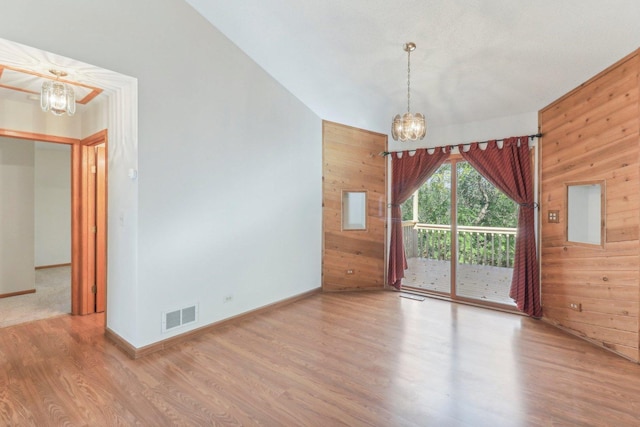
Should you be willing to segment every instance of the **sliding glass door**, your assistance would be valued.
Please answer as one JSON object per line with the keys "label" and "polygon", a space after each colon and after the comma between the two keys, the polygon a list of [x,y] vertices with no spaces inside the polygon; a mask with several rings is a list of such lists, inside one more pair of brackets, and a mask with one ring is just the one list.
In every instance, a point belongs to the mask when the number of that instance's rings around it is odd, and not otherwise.
{"label": "sliding glass door", "polygon": [[459,160],[456,164],[456,206],[457,262],[455,278],[455,296],[484,303],[516,306],[509,297],[513,266],[518,206],[466,162]]}
{"label": "sliding glass door", "polygon": [[508,295],[513,271],[513,260],[517,219],[517,205],[497,189],[466,162],[455,156],[450,161],[442,165],[416,193],[403,206],[405,248],[409,268],[405,273],[404,286],[449,297],[455,300],[463,300],[495,306],[516,307]]}
{"label": "sliding glass door", "polygon": [[408,220],[403,222],[403,233],[405,240],[405,251],[409,268],[405,273],[404,285],[421,289],[436,293],[451,295],[452,273],[451,263],[452,257],[451,234],[452,178],[451,174],[452,168],[452,163],[444,163],[403,207],[403,216]]}

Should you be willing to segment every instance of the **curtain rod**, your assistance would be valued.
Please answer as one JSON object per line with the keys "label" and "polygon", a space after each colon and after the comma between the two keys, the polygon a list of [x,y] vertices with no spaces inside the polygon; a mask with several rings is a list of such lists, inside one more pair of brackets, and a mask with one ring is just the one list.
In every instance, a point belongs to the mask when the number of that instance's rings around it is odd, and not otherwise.
{"label": "curtain rod", "polygon": [[[502,142],[509,138],[503,138],[501,139],[489,140],[455,145],[449,145],[448,147],[452,148],[460,146],[469,146],[473,144],[480,144],[487,143],[493,141]],[[527,135],[528,138],[532,140],[535,138],[539,138],[542,137],[542,133]],[[394,152],[385,151],[380,153],[381,156],[386,156]],[[435,149],[446,147],[445,145],[441,147],[431,147]],[[409,150],[409,152],[414,152],[419,149],[412,149],[414,150]],[[395,151],[398,152],[402,152],[406,150]]]}

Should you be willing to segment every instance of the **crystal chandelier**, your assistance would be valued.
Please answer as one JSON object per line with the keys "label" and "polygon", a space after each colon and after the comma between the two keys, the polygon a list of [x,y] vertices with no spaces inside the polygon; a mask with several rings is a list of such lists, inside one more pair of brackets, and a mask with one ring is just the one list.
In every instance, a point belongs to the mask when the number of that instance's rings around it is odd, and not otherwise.
{"label": "crystal chandelier", "polygon": [[409,42],[405,43],[403,48],[407,52],[408,56],[407,100],[407,113],[401,115],[399,114],[394,117],[392,125],[392,135],[393,139],[402,141],[423,139],[426,133],[426,124],[425,117],[422,113],[411,114],[410,109],[410,53],[417,48],[414,42]]}
{"label": "crystal chandelier", "polygon": [[55,115],[59,116],[65,114],[72,116],[74,115],[76,109],[75,98],[75,94],[72,87],[64,83],[59,81],[59,78],[67,76],[67,72],[52,69],[48,71],[56,76],[56,80],[48,80],[43,83],[41,90],[41,107],[44,112],[50,111]]}

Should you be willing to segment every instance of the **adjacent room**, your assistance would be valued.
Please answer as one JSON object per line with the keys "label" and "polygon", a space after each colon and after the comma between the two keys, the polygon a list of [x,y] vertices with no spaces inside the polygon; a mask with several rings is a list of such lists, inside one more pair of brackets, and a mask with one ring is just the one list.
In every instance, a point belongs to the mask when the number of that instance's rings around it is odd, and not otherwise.
{"label": "adjacent room", "polygon": [[640,25],[640,3],[632,0],[518,3],[508,0],[437,2],[151,0],[100,2],[5,0],[0,19],[0,425],[537,426],[562,425],[640,426]]}

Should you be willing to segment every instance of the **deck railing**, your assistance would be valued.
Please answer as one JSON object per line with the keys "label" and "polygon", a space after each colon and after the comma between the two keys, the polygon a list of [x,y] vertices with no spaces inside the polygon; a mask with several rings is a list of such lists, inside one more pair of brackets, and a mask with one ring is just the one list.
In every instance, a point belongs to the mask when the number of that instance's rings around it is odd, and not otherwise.
{"label": "deck railing", "polygon": [[[516,228],[485,227],[457,226],[458,238],[457,242],[458,262],[464,264],[486,265],[501,267],[512,267],[514,259]],[[447,225],[416,223],[406,220],[403,224],[403,231],[405,251],[407,258],[419,257],[438,260],[451,260],[451,226]]]}

